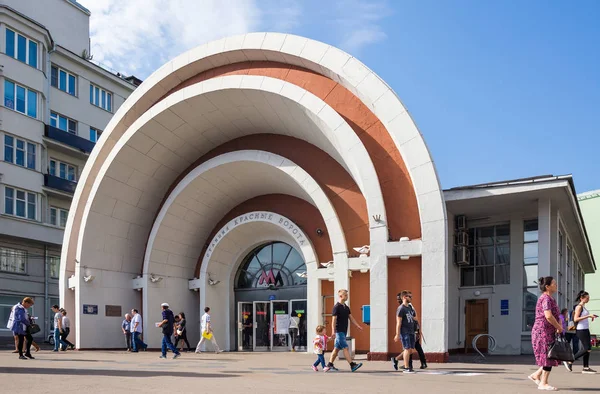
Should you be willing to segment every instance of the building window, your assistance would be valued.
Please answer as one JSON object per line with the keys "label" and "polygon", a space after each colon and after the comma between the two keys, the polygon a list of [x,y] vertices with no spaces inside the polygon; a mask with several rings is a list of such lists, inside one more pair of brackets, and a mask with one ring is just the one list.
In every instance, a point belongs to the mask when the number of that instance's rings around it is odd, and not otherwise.
{"label": "building window", "polygon": [[94,105],[104,109],[112,113],[112,94],[97,86],[90,84],[90,103]]}
{"label": "building window", "polygon": [[524,268],[523,283],[523,310],[522,331],[530,331],[535,321],[535,310],[538,298],[540,294],[538,284],[538,220],[530,220],[524,222],[524,259],[523,264]]}
{"label": "building window", "polygon": [[62,69],[57,66],[53,65],[51,68],[51,85],[56,88],[70,94],[74,96],[76,95],[76,76],[72,74],[67,71]]}
{"label": "building window", "polygon": [[477,286],[510,284],[510,224],[501,225],[469,229],[469,242],[470,258],[469,265],[461,267],[461,286]]}
{"label": "building window", "polygon": [[72,165],[65,163],[59,161],[51,158],[50,162],[49,171],[50,175],[54,176],[71,181],[76,182],[76,167]]}
{"label": "building window", "polygon": [[51,111],[50,121],[50,125],[57,128],[70,133],[77,135],[77,121],[58,114]]}
{"label": "building window", "polygon": [[300,254],[291,246],[285,243],[279,242],[275,242],[259,246],[250,253],[244,260],[236,275],[235,284],[235,289],[264,289],[273,287],[277,288],[291,286],[305,285],[307,280],[298,275],[306,271],[306,266],[304,261]]}
{"label": "building window", "polygon": [[26,274],[26,267],[27,255],[26,251],[1,247],[0,248],[0,271],[13,273]]}
{"label": "building window", "polygon": [[38,43],[20,34],[16,33],[13,30],[6,28],[6,53],[7,55],[27,64],[37,69],[38,57]]}
{"label": "building window", "polygon": [[28,89],[9,80],[5,80],[5,97],[4,106],[17,111],[33,118],[37,118],[37,92]]}
{"label": "building window", "polygon": [[5,186],[5,214],[11,215],[32,220],[36,220],[36,215],[37,197],[35,193],[28,192],[11,187]]}
{"label": "building window", "polygon": [[7,135],[4,135],[4,161],[35,170],[36,166],[36,144],[31,143],[24,140]]}
{"label": "building window", "polygon": [[95,142],[97,142],[100,137],[103,131],[90,127],[90,141]]}
{"label": "building window", "polygon": [[59,279],[60,267],[60,257],[54,256],[49,256],[48,258],[49,272],[50,278],[55,279]]}
{"label": "building window", "polygon": [[50,224],[64,228],[66,225],[67,220],[68,216],[68,210],[66,210],[54,207],[50,207]]}

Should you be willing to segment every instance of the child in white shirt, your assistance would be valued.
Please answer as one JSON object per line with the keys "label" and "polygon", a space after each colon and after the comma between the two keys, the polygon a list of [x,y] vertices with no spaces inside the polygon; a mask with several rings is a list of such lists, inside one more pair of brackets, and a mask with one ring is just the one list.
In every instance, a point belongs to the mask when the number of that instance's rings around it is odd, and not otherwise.
{"label": "child in white shirt", "polygon": [[319,371],[317,367],[320,363],[323,369],[326,366],[325,361],[324,354],[327,348],[327,342],[332,340],[334,338],[330,338],[325,335],[326,331],[326,327],[322,325],[318,325],[316,329],[317,336],[313,340],[314,349],[314,353],[317,354],[317,359],[311,368],[316,372]]}

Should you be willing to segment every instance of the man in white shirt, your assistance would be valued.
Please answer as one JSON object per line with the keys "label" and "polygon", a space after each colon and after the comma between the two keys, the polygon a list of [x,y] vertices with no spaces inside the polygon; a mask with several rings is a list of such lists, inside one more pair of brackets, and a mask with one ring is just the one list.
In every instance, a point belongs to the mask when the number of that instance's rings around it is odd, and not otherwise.
{"label": "man in white shirt", "polygon": [[54,347],[53,351],[58,352],[61,340],[62,322],[62,314],[58,305],[53,305],[51,309],[54,314],[54,320],[53,318],[54,328]]}
{"label": "man in white shirt", "polygon": [[197,345],[195,353],[201,353],[201,346],[205,341],[207,339],[206,336],[210,336],[210,340],[213,345],[215,349],[215,353],[220,353],[223,351],[219,347],[217,343],[214,335],[212,330],[210,314],[210,310],[209,306],[204,308],[205,313],[201,319],[201,339]]}
{"label": "man in white shirt", "polygon": [[138,352],[138,347],[144,350],[149,346],[143,342],[140,337],[142,333],[143,329],[142,324],[142,318],[137,309],[132,309],[131,313],[133,317],[131,321],[130,329],[132,334],[132,348],[133,348],[132,352]]}

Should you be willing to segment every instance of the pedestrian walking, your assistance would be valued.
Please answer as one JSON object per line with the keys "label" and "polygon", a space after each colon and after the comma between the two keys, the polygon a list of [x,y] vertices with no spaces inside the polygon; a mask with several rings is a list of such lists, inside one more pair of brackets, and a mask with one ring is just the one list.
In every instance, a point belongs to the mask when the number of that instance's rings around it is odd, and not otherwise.
{"label": "pedestrian walking", "polygon": [[300,318],[296,315],[290,318],[289,332],[291,340],[291,351],[294,352],[296,351],[295,347],[296,348],[299,331],[299,326]]}
{"label": "pedestrian walking", "polygon": [[[427,369],[427,364],[426,357],[421,344],[421,340],[424,338],[420,324],[416,318],[414,320],[415,330],[415,349],[418,354],[421,365],[420,364],[420,369]],[[409,368],[412,369],[412,356],[409,361]],[[416,311],[414,316],[416,317]]]}
{"label": "pedestrian walking", "polygon": [[60,339],[62,327],[62,314],[59,306],[55,304],[51,309],[54,314],[53,322],[54,326],[54,347],[53,351],[58,352],[60,344]]}
{"label": "pedestrian walking", "polygon": [[401,340],[403,348],[403,352],[392,360],[394,369],[398,370],[398,362],[401,358],[403,361],[403,373],[415,373],[411,366],[411,362],[412,354],[416,352],[415,345],[416,340],[415,335],[414,316],[415,312],[410,303],[412,299],[412,292],[405,290],[398,294],[397,295],[397,300],[400,305],[397,309],[396,316],[396,334],[394,338],[395,343]]}
{"label": "pedestrian walking", "polygon": [[[179,341],[182,341],[187,347],[187,351],[191,353],[192,349],[187,337],[187,333],[186,320],[184,312],[182,312],[178,315],[179,319],[179,320],[176,325],[177,335],[178,333],[178,339],[175,344],[175,347],[179,347],[178,346]],[[181,351],[183,351],[183,343],[182,346]]]}
{"label": "pedestrian walking", "polygon": [[352,372],[354,372],[362,366],[362,363],[355,363],[352,359],[346,339],[349,323],[350,320],[359,330],[363,329],[351,314],[351,310],[346,303],[348,299],[348,290],[344,289],[340,289],[338,292],[338,302],[334,305],[332,313],[332,337],[335,337],[334,346],[330,359],[327,365],[324,369],[325,372],[333,371],[337,371],[337,368],[333,365],[340,351],[343,351],[345,358],[349,364]]}
{"label": "pedestrian walking", "polygon": [[[585,306],[589,301],[590,297],[588,292],[583,290],[578,293],[577,299],[578,303],[575,308],[573,316],[573,320],[576,325],[576,333],[577,337],[581,343],[581,347],[575,355],[575,361],[583,357],[583,367],[582,374],[594,374],[597,372],[589,367],[589,362],[591,351],[591,337],[589,327],[590,320],[594,321],[598,316],[590,313]],[[564,364],[567,369],[572,373],[572,363],[565,363]]]}
{"label": "pedestrian walking", "polygon": [[210,311],[210,307],[205,307],[204,310],[205,312],[201,319],[201,337],[198,343],[196,348],[195,353],[201,353],[201,346],[207,339],[211,341],[215,350],[215,353],[221,353],[222,351],[218,345],[212,329]]}
{"label": "pedestrian walking", "polygon": [[128,352],[132,350],[132,340],[131,325],[131,321],[132,319],[130,314],[129,313],[124,316],[124,320],[122,322],[122,326],[121,326],[123,334],[125,338],[126,350]]}
{"label": "pedestrian walking", "polygon": [[132,352],[138,352],[139,349],[146,350],[148,346],[142,341],[141,336],[143,331],[142,318],[137,309],[132,309],[131,313],[133,317],[130,324],[130,328],[132,336]]}
{"label": "pedestrian walking", "polygon": [[324,356],[327,349],[327,342],[333,339],[332,337],[326,337],[326,327],[322,325],[318,325],[316,328],[316,332],[317,336],[313,339],[314,352],[317,356],[317,359],[312,366],[312,369],[316,372],[318,372],[318,366],[320,363],[323,369],[326,367],[325,358]]}
{"label": "pedestrian walking", "polygon": [[158,326],[162,329],[163,336],[161,348],[162,353],[159,358],[166,359],[167,349],[172,351],[174,354],[173,359],[180,357],[180,352],[174,346],[171,340],[171,336],[173,335],[174,325],[175,321],[173,312],[169,308],[169,303],[161,303],[162,313],[162,322],[160,322]]}
{"label": "pedestrian walking", "polygon": [[540,368],[535,372],[527,377],[537,385],[539,390],[552,391],[557,391],[556,387],[551,386],[548,382],[552,367],[559,365],[559,361],[548,359],[548,351],[549,347],[555,340],[555,335],[563,333],[563,329],[559,321],[559,309],[557,304],[552,296],[557,290],[557,284],[552,276],[538,278],[539,289],[542,293],[537,302],[535,314],[535,321],[532,330],[532,342],[536,363]]}
{"label": "pedestrian walking", "polygon": [[[13,306],[8,320],[7,327],[12,333],[18,337],[18,347],[19,359],[23,360],[34,359],[30,351],[33,339],[29,331],[29,327],[31,324],[27,309],[33,306],[35,301],[30,297],[25,297],[21,302]],[[25,354],[23,350],[25,342]]]}
{"label": "pedestrian walking", "polygon": [[69,347],[72,351],[76,346],[70,342],[67,338],[70,333],[70,320],[67,316],[66,310],[62,309],[61,312],[62,316],[61,325],[62,326],[60,343],[62,351],[66,351]]}

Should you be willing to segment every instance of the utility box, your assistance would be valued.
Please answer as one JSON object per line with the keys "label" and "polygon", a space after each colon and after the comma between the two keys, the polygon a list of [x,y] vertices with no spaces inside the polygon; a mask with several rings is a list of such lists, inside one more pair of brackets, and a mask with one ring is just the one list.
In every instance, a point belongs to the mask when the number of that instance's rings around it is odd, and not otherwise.
{"label": "utility box", "polygon": [[363,305],[361,309],[362,309],[362,322],[368,325],[370,325],[370,305]]}

